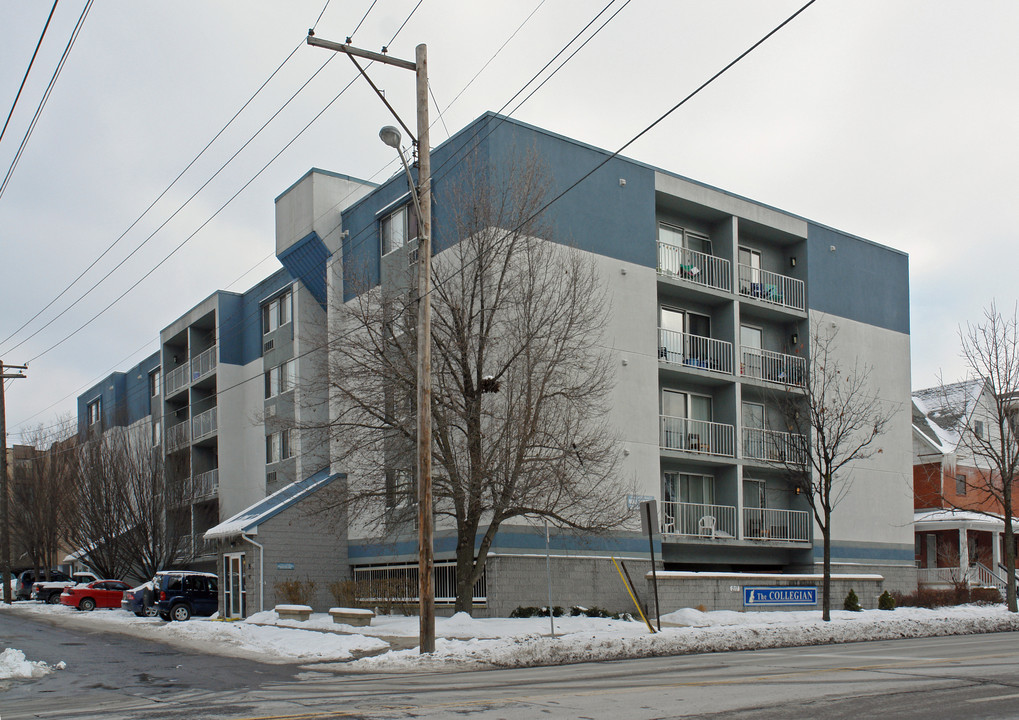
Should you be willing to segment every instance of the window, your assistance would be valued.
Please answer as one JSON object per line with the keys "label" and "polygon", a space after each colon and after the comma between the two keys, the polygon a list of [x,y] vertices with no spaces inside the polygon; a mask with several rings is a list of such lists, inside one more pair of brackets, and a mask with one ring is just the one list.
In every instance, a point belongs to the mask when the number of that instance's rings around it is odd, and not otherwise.
{"label": "window", "polygon": [[292,359],[284,362],[280,365],[265,372],[265,398],[268,399],[274,397],[279,394],[287,392],[294,389],[296,385],[296,361]]}
{"label": "window", "polygon": [[740,246],[738,250],[738,270],[741,294],[756,296],[761,292],[761,268],[761,252]]}
{"label": "window", "polygon": [[288,290],[262,306],[263,322],[263,334],[267,334],[292,321],[292,293]]}
{"label": "window", "polygon": [[966,476],[964,474],[956,475],[956,490],[955,488],[956,495],[965,495],[967,490]]}
{"label": "window", "polygon": [[161,421],[157,418],[153,418],[152,423],[152,445],[156,446],[160,444],[161,434]]}
{"label": "window", "polygon": [[290,458],[295,454],[295,449],[292,434],[293,430],[286,430],[272,433],[266,436],[266,460],[267,464],[275,463]]}
{"label": "window", "polygon": [[158,396],[160,393],[160,373],[158,369],[149,374],[149,386],[150,396]]}
{"label": "window", "polygon": [[973,432],[977,439],[984,439],[984,422],[980,420],[975,420],[974,423]]}
{"label": "window", "polygon": [[87,423],[89,427],[96,425],[101,422],[101,398],[98,398],[87,405]]}
{"label": "window", "polygon": [[382,220],[380,230],[382,245],[382,256],[404,246],[407,240],[408,228],[408,218],[407,207],[404,206]]}

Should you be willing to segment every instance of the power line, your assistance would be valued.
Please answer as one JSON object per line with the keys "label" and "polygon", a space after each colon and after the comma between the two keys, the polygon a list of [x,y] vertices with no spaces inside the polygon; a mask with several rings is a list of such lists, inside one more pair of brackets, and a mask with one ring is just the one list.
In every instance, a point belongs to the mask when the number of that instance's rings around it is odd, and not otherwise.
{"label": "power line", "polygon": [[32,55],[27,69],[16,94],[10,111],[0,132],[0,140],[1,142],[15,109],[23,89],[26,83],[35,60],[58,4],[59,0],[55,0],[38,41]]}

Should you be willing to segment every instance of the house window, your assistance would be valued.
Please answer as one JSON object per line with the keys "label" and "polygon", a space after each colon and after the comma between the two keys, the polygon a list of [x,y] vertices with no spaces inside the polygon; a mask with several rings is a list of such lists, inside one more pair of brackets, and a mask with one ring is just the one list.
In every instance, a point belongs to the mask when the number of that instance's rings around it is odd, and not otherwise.
{"label": "house window", "polygon": [[160,393],[160,374],[159,370],[149,373],[149,386],[150,396],[158,396]]}
{"label": "house window", "polygon": [[292,293],[288,290],[262,306],[263,324],[263,334],[267,334],[292,321]]}
{"label": "house window", "polygon": [[966,476],[964,474],[956,475],[956,495],[965,495],[967,490]]}
{"label": "house window", "polygon": [[98,398],[87,405],[87,423],[90,427],[98,424],[101,420],[101,398]]}
{"label": "house window", "polygon": [[980,420],[975,420],[974,422],[973,433],[977,439],[984,439],[984,422]]}
{"label": "house window", "polygon": [[408,216],[407,207],[403,206],[382,220],[380,230],[382,246],[382,256],[404,246],[408,236]]}
{"label": "house window", "polygon": [[272,433],[266,436],[266,460],[267,464],[278,462],[293,457],[296,449],[293,440],[293,431],[289,429]]}
{"label": "house window", "polygon": [[294,389],[296,384],[296,364],[294,359],[291,359],[274,368],[269,370],[264,373],[265,392],[265,398],[268,399],[274,397],[279,394],[287,392]]}

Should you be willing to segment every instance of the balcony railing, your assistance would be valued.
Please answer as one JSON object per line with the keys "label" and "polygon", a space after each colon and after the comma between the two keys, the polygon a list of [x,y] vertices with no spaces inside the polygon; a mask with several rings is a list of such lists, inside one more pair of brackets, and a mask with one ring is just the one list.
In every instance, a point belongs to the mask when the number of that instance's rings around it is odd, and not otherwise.
{"label": "balcony railing", "polygon": [[166,429],[166,443],[168,451],[174,451],[186,445],[190,442],[189,430],[190,426],[188,422],[183,422]]}
{"label": "balcony railing", "polygon": [[662,502],[662,533],[668,535],[697,536],[715,538],[734,538],[736,534],[736,510],[735,506],[679,502]]}
{"label": "balcony railing", "polygon": [[189,371],[190,363],[185,361],[183,364],[171,371],[165,375],[165,394],[168,396],[187,385],[189,379]]}
{"label": "balcony railing", "polygon": [[204,531],[182,537],[182,544],[181,552],[183,559],[204,557],[216,554],[217,548],[215,540],[205,540]]}
{"label": "balcony railing", "polygon": [[740,264],[738,268],[739,282],[739,291],[741,295],[758,299],[763,301],[798,310],[804,310],[805,306],[804,284],[801,280],[746,265]]}
{"label": "balcony railing", "polygon": [[195,416],[192,420],[192,436],[195,441],[216,431],[217,429],[217,408],[212,408]]}
{"label": "balcony railing", "polygon": [[810,531],[809,514],[803,511],[763,508],[743,508],[744,534],[745,539],[809,542],[810,538]]}
{"label": "balcony railing", "polygon": [[942,568],[919,568],[917,572],[918,585],[952,585],[962,581],[963,574],[960,567],[946,567]]}
{"label": "balcony railing", "polygon": [[725,341],[659,328],[659,359],[665,362],[729,374],[733,374],[733,359],[732,344]]}
{"label": "balcony railing", "polygon": [[729,261],[701,252],[658,242],[658,273],[664,276],[677,278],[693,283],[725,291],[731,291],[731,273]]}
{"label": "balcony railing", "polygon": [[734,457],[734,426],[726,424],[668,416],[660,416],[660,445],[664,449],[727,457]]}
{"label": "balcony railing", "polygon": [[762,429],[744,427],[742,431],[743,457],[758,460],[800,465],[805,464],[807,460],[807,444],[803,435]]}
{"label": "balcony railing", "polygon": [[741,351],[741,374],[745,376],[792,386],[804,387],[806,379],[806,362],[804,357],[783,354],[777,352],[742,346]]}
{"label": "balcony railing", "polygon": [[216,346],[212,346],[191,359],[191,381],[193,382],[198,380],[206,375],[216,368],[217,362]]}
{"label": "balcony railing", "polygon": [[218,492],[218,469],[214,469],[199,474],[194,477],[195,499],[203,498],[216,495]]}

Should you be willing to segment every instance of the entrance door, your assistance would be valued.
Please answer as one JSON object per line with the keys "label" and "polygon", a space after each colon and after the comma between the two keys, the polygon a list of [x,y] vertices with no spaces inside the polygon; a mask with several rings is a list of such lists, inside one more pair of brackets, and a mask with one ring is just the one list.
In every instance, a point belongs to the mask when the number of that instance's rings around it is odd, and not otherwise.
{"label": "entrance door", "polygon": [[244,553],[224,554],[224,609],[227,618],[242,618],[246,616],[246,591],[244,587],[244,574],[243,569]]}

